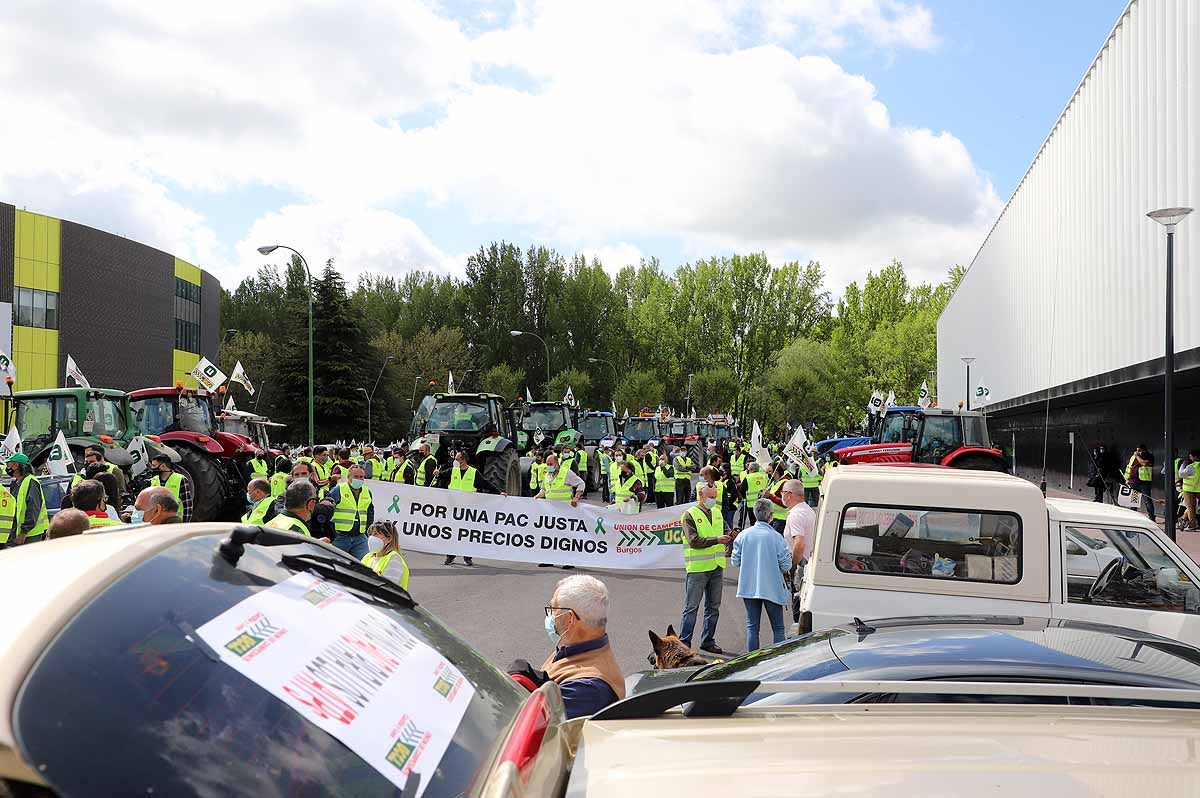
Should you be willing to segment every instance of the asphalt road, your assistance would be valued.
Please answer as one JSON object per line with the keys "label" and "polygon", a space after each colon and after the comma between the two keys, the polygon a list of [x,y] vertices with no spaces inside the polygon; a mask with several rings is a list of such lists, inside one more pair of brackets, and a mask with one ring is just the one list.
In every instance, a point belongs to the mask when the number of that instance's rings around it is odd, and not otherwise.
{"label": "asphalt road", "polygon": [[[452,566],[443,565],[444,556],[412,552],[405,555],[410,568],[410,590],[419,603],[501,669],[517,658],[527,659],[538,668],[553,649],[543,627],[543,607],[549,604],[556,581],[570,574],[586,573],[603,580],[610,590],[609,638],[625,675],[648,668],[646,656],[651,650],[647,632],[650,628],[662,634],[670,623],[678,629],[682,608],[684,572],[617,570],[540,568],[533,564],[476,559],[474,567],[465,567],[460,559]],[[741,601],[736,598],[736,569],[727,569],[716,641],[727,651],[745,650],[744,612]],[[702,610],[693,643],[698,645]]]}

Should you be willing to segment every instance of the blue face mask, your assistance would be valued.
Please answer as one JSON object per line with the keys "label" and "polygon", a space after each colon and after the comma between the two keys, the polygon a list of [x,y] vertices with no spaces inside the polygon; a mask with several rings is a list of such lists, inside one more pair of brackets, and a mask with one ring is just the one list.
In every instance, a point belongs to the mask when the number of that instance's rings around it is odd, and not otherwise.
{"label": "blue face mask", "polygon": [[139,524],[144,523],[144,511],[140,510],[134,510],[131,515],[130,522],[132,524]]}
{"label": "blue face mask", "polygon": [[704,503],[706,508],[713,508],[716,503],[716,499],[711,497],[705,499]]}
{"label": "blue face mask", "polygon": [[252,504],[254,503],[254,499],[253,498],[249,492],[246,493],[246,498],[248,502]]}
{"label": "blue face mask", "polygon": [[554,617],[550,615],[546,615],[544,621],[545,630],[554,647],[557,647],[561,639],[561,634],[556,630]]}
{"label": "blue face mask", "polygon": [[361,489],[363,485],[363,479],[352,479],[351,482],[351,487],[354,489]]}

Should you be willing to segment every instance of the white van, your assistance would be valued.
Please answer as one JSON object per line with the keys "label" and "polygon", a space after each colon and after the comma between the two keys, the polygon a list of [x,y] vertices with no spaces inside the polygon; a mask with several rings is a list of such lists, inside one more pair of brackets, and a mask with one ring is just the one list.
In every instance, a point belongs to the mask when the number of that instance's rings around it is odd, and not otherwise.
{"label": "white van", "polygon": [[818,513],[813,560],[808,563],[801,592],[800,632],[823,629],[858,618],[959,614],[1035,616],[1097,622],[1137,629],[1200,646],[1200,568],[1147,517],[1124,508],[1078,500],[1045,498],[1033,483],[1002,473],[913,466],[845,466],[831,471]]}

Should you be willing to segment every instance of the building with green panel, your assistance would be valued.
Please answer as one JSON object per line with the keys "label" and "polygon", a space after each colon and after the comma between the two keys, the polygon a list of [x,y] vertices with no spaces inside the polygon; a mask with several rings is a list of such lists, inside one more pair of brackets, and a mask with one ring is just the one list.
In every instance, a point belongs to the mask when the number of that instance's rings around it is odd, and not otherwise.
{"label": "building with green panel", "polygon": [[128,390],[183,381],[192,388],[197,383],[187,375],[203,355],[216,362],[219,343],[221,285],[211,274],[174,256],[117,235],[0,203],[0,348],[11,354],[16,370],[16,390],[64,387],[66,358],[69,354],[93,386]]}

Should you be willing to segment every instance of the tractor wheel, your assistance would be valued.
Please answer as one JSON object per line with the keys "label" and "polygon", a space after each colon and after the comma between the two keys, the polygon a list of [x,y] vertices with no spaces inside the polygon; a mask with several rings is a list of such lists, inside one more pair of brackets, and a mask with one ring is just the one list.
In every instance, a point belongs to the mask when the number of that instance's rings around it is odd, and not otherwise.
{"label": "tractor wheel", "polygon": [[967,454],[955,459],[949,463],[950,467],[961,469],[989,471],[1006,473],[1010,470],[1000,458],[981,454]]}
{"label": "tractor wheel", "polygon": [[191,480],[193,491],[192,514],[191,521],[200,522],[218,520],[225,505],[225,483],[223,470],[219,462],[188,446],[171,446],[180,455],[180,461],[175,467],[182,474]]}
{"label": "tractor wheel", "polygon": [[693,464],[698,467],[702,467],[706,464],[704,460],[704,455],[705,451],[703,447],[700,443],[687,444],[687,453]]}
{"label": "tractor wheel", "polygon": [[521,491],[517,494],[509,494],[511,495],[532,496],[530,489],[530,476],[532,465],[534,461],[532,457],[522,455],[519,459],[519,477],[521,484]]}
{"label": "tractor wheel", "polygon": [[517,452],[512,447],[501,452],[493,453],[487,460],[483,468],[483,476],[489,483],[512,496],[522,496],[521,469]]}

